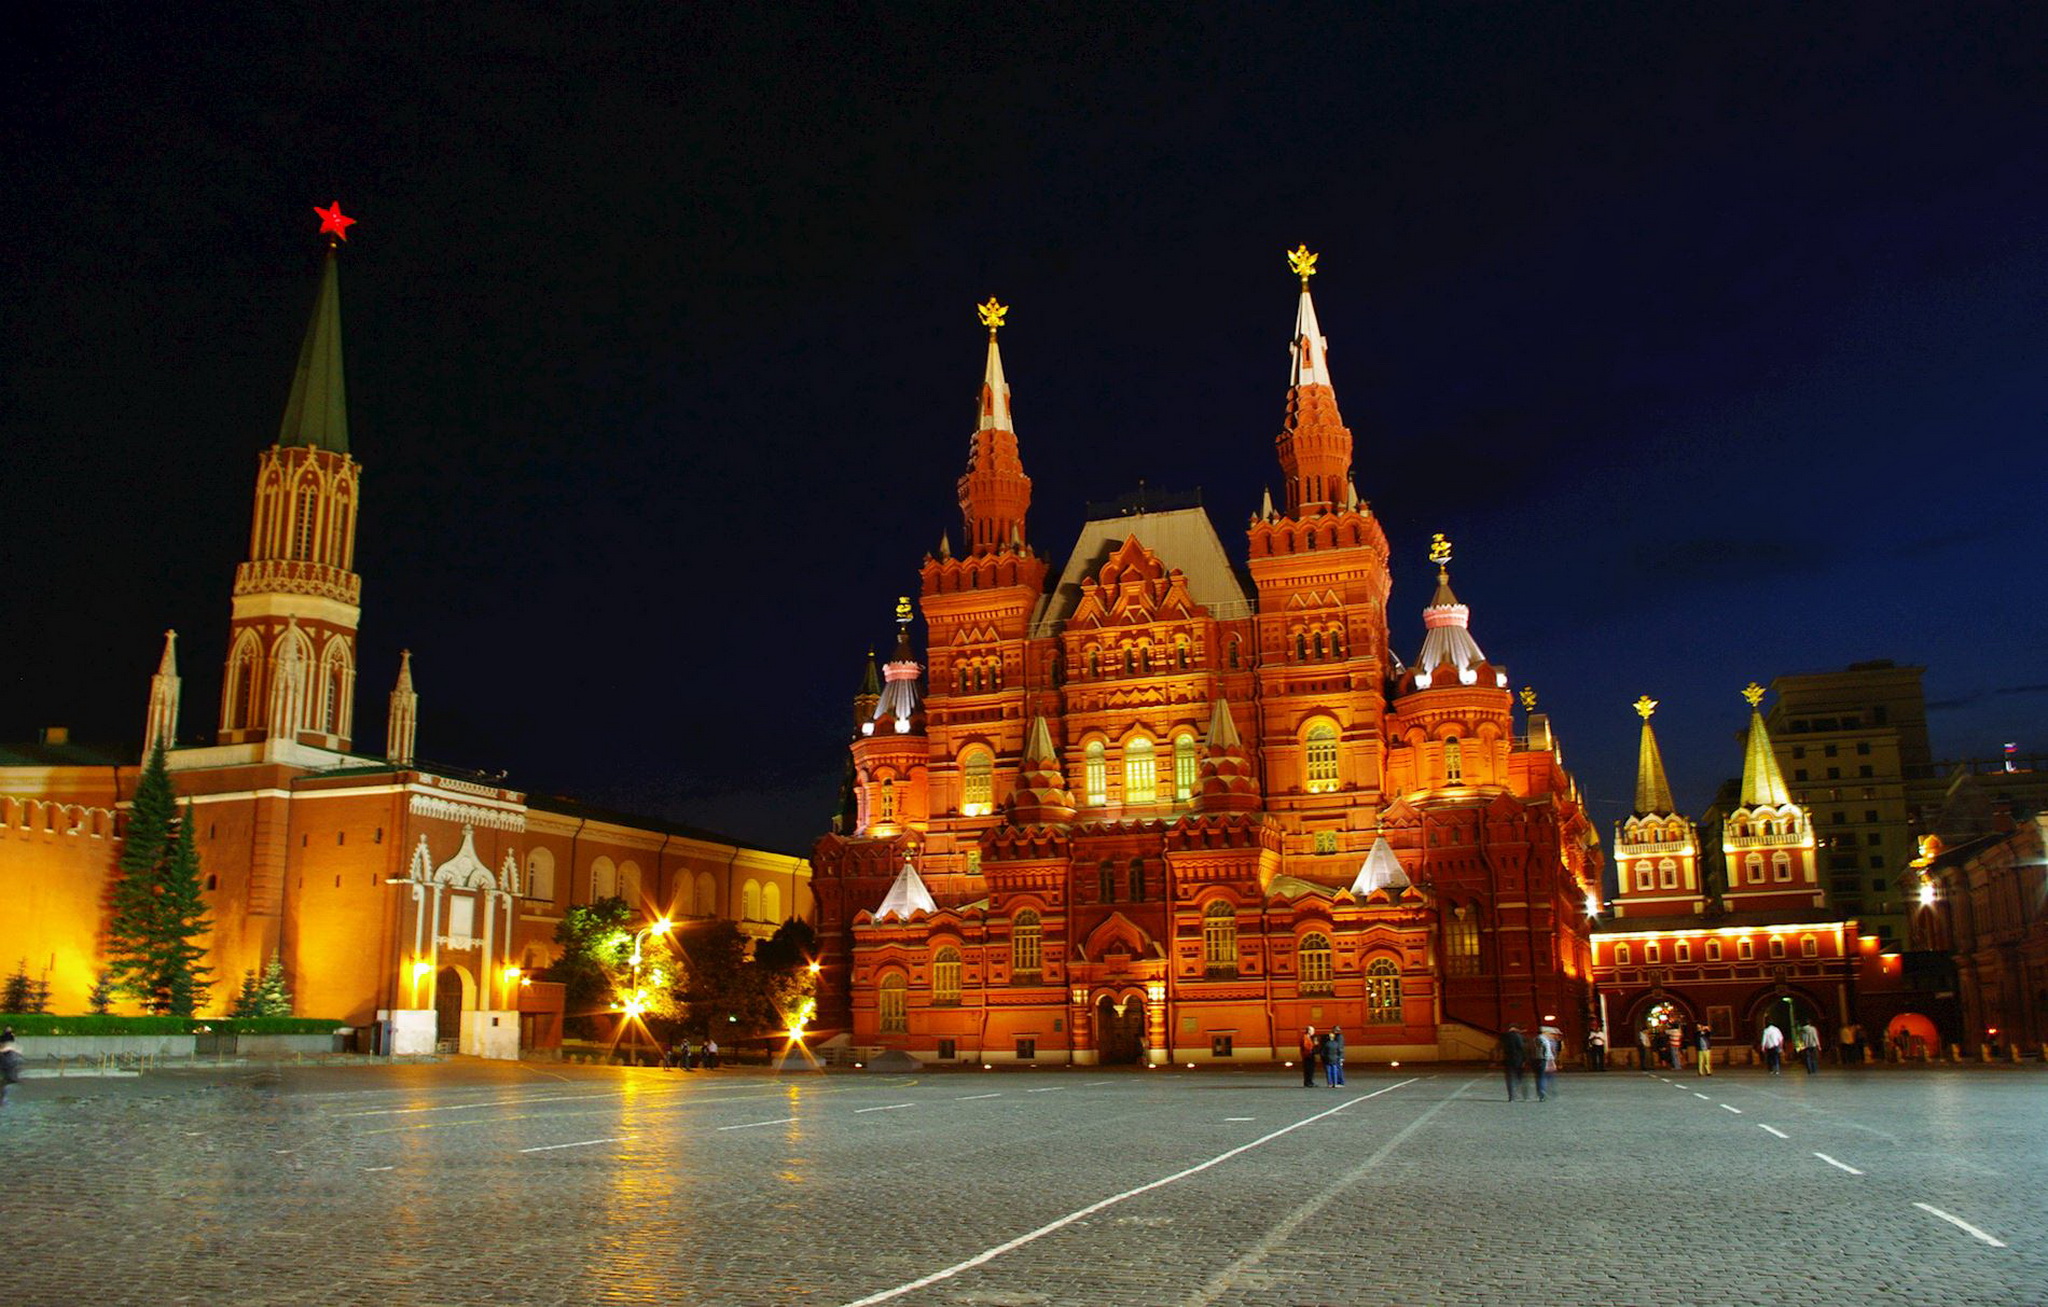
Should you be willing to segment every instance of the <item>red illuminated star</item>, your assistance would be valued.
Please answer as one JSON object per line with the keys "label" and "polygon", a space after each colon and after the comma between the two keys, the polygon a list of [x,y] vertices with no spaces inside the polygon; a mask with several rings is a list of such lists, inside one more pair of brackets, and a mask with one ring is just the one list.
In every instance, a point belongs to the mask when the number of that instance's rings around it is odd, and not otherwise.
{"label": "red illuminated star", "polygon": [[347,240],[346,228],[358,221],[344,215],[340,209],[338,201],[334,201],[327,210],[315,206],[313,211],[321,217],[320,234],[331,234],[340,240]]}

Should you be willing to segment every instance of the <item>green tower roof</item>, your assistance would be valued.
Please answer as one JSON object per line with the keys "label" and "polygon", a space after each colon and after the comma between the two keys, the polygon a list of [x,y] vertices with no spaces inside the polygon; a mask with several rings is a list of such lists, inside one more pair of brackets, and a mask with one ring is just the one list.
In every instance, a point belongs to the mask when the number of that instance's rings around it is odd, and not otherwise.
{"label": "green tower roof", "polygon": [[336,250],[331,245],[325,258],[316,301],[298,361],[277,444],[284,446],[299,446],[348,453],[347,419],[342,356]]}

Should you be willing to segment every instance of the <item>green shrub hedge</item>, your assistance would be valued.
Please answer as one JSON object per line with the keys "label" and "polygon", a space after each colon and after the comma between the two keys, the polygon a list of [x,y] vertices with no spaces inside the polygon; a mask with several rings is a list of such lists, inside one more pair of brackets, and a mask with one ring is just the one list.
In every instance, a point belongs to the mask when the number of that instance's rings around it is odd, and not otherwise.
{"label": "green shrub hedge", "polygon": [[248,1034],[329,1034],[344,1024],[333,1020],[287,1017],[241,1018],[188,1018],[165,1016],[67,1015],[31,1014],[0,1014],[0,1025],[11,1026],[19,1036],[133,1036],[194,1034],[203,1028],[219,1033]]}

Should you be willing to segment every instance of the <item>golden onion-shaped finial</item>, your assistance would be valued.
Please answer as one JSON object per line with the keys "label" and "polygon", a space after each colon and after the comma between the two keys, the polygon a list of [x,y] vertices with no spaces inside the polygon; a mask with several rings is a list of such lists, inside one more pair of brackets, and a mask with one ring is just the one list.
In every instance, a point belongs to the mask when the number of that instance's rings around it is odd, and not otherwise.
{"label": "golden onion-shaped finial", "polygon": [[1759,705],[1766,693],[1765,688],[1753,680],[1741,693],[1745,701],[1754,709]]}
{"label": "golden onion-shaped finial", "polygon": [[992,295],[987,302],[976,306],[976,311],[981,323],[989,329],[991,337],[1004,325],[1009,306],[1001,304]]}
{"label": "golden onion-shaped finial", "polygon": [[1647,722],[1658,706],[1658,702],[1643,694],[1633,705],[1634,709],[1641,718]]}
{"label": "golden onion-shaped finial", "polygon": [[1291,270],[1300,277],[1305,288],[1308,281],[1316,272],[1317,254],[1308,250],[1305,244],[1300,244],[1286,255]]}

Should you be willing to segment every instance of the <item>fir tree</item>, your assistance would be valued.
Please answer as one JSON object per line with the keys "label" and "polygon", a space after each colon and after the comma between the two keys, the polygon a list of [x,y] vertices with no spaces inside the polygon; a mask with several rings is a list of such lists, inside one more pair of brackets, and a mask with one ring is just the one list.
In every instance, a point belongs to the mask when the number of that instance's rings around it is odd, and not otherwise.
{"label": "fir tree", "polygon": [[26,960],[22,959],[16,972],[9,976],[0,988],[0,1010],[9,1013],[23,1013],[31,1011],[33,983],[26,970]]}
{"label": "fir tree", "polygon": [[200,892],[200,878],[190,810],[180,822],[162,746],[153,749],[132,802],[112,902],[113,911],[108,930],[109,971],[117,984],[156,1012],[188,1017],[206,1000],[210,971],[199,964],[206,949],[193,939],[206,935],[211,927]]}
{"label": "fir tree", "polygon": [[245,971],[238,993],[229,1010],[230,1017],[237,1018],[251,1017],[258,1015],[257,1006],[258,980],[256,972],[252,969]]}
{"label": "fir tree", "polygon": [[88,1008],[91,1013],[97,1015],[107,1015],[117,990],[110,972],[103,971],[98,974],[95,983],[88,993]]}
{"label": "fir tree", "polygon": [[251,992],[252,1010],[245,1015],[264,1017],[287,1017],[292,1015],[293,998],[287,986],[285,974],[279,956],[273,955],[260,978],[255,980]]}

